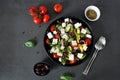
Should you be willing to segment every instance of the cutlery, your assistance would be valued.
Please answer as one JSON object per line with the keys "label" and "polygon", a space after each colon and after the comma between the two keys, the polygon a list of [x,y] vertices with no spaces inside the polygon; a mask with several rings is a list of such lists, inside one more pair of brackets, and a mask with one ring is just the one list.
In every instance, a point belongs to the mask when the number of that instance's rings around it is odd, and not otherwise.
{"label": "cutlery", "polygon": [[102,50],[105,46],[106,44],[106,38],[102,36],[101,36],[97,42],[96,42],[95,46],[95,50],[92,57],[89,62],[87,66],[83,72],[84,75],[87,75],[95,59],[97,55],[98,51]]}

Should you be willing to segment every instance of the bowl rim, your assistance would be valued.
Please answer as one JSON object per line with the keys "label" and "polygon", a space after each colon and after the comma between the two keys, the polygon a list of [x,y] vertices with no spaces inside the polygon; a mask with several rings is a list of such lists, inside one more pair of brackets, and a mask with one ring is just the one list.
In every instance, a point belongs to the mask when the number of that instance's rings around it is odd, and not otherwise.
{"label": "bowl rim", "polygon": [[[90,25],[84,20],[83,19],[72,16],[62,16],[64,17],[60,17],[51,22],[47,28],[44,35],[44,42],[43,40],[45,50],[46,50],[47,55],[50,59],[51,60],[61,66],[65,66],[64,67],[68,66],[72,66],[79,65],[85,61],[93,52],[94,46],[93,47],[94,41],[94,36],[93,31]],[[76,20],[83,23],[84,24],[88,26],[86,27],[90,30],[92,37],[92,41],[91,48],[89,54],[87,54],[87,56],[82,60],[75,64],[70,64],[64,65],[60,64],[60,62],[51,56],[46,47],[46,43],[45,42],[47,31],[48,31],[50,26],[58,20],[62,19],[66,19],[65,18],[75,19]]]}

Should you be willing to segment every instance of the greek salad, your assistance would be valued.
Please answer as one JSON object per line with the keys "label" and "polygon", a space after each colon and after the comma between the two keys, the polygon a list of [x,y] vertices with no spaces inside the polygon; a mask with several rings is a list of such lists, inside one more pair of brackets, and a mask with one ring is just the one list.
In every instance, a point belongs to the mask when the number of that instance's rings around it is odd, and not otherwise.
{"label": "greek salad", "polygon": [[92,43],[92,34],[88,27],[82,24],[82,22],[79,22],[79,21],[72,18],[66,18],[58,20],[50,26],[46,33],[45,41],[45,45],[49,46],[48,50],[50,55],[55,59],[61,63],[63,65],[67,65],[67,64],[69,65],[78,63],[78,62],[83,60],[86,56],[88,54],[87,52]]}

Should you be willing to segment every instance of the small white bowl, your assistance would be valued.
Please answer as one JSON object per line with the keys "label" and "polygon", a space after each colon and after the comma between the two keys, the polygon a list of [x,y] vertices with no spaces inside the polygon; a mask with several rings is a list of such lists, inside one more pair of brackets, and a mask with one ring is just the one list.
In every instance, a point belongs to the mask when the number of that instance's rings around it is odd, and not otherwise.
{"label": "small white bowl", "polygon": [[[100,18],[101,12],[100,14],[100,9],[97,7],[93,5],[90,6],[89,6],[85,9],[85,13],[84,13],[86,18],[90,21],[96,21]],[[94,10],[96,12],[97,16],[95,19],[90,19],[86,14],[88,10]]]}

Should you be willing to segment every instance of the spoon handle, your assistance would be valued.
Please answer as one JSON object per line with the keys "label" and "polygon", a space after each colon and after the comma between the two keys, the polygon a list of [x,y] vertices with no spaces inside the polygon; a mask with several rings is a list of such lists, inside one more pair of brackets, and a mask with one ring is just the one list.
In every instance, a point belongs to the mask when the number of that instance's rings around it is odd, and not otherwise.
{"label": "spoon handle", "polygon": [[89,62],[87,66],[83,72],[84,75],[87,75],[95,59],[97,55],[98,51],[96,48],[95,50],[92,57]]}

